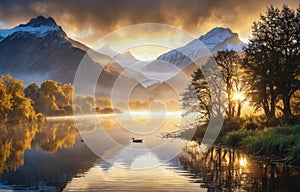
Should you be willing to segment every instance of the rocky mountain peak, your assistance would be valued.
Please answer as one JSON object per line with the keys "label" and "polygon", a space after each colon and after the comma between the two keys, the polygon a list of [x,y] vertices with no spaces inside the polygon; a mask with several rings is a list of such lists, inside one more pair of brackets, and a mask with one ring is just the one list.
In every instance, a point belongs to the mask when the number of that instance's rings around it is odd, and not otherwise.
{"label": "rocky mountain peak", "polygon": [[57,26],[57,25],[54,19],[51,17],[45,18],[47,17],[41,16],[39,16],[35,18],[32,18],[29,22],[25,24],[24,24],[19,25],[22,27],[29,26],[33,27],[48,26]]}

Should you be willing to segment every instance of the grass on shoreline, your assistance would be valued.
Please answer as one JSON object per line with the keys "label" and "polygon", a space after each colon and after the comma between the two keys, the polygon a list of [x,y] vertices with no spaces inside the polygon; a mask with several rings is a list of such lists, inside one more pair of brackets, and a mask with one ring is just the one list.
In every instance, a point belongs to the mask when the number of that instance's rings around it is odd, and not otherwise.
{"label": "grass on shoreline", "polygon": [[254,130],[256,131],[248,130],[243,130],[233,131],[228,133],[222,138],[222,142],[226,145],[232,147],[237,147],[242,149],[252,154],[258,155],[262,155],[277,156],[281,158],[300,158],[300,125],[298,125],[269,128],[262,130]]}

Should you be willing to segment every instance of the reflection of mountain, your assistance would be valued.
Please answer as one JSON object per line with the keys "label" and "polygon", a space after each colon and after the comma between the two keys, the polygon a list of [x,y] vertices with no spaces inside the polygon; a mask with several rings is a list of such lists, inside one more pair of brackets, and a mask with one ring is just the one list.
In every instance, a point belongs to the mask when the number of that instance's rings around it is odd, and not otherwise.
{"label": "reflection of mountain", "polygon": [[152,153],[150,149],[149,150],[145,144],[141,143],[135,144],[137,143],[132,143],[127,146],[126,146],[119,151],[115,152],[112,154],[106,154],[108,155],[103,158],[112,164],[114,164],[127,168],[131,168],[135,169],[142,168],[146,168],[155,166],[161,163],[156,155]]}

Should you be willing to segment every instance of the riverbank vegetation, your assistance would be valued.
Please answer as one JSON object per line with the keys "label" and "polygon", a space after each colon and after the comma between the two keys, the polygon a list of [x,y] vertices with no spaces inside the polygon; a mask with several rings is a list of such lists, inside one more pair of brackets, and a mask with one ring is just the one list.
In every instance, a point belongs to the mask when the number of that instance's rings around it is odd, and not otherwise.
{"label": "riverbank vegetation", "polygon": [[281,161],[286,164],[299,164],[300,148],[300,140],[299,142],[300,134],[300,124],[296,125],[288,126],[283,126],[256,131],[246,130],[241,130],[230,132],[223,138],[223,142],[228,146],[233,147],[237,147],[249,153],[254,154],[258,156],[268,156]]}

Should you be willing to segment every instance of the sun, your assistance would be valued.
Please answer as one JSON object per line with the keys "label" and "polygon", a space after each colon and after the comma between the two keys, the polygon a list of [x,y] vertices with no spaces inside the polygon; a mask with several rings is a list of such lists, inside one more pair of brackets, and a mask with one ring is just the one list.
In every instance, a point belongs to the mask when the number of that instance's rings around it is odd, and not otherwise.
{"label": "sun", "polygon": [[238,101],[244,101],[246,98],[245,94],[241,92],[235,92],[233,96],[233,100]]}
{"label": "sun", "polygon": [[239,162],[240,166],[245,167],[247,165],[247,161],[246,158],[244,158],[242,157]]}

